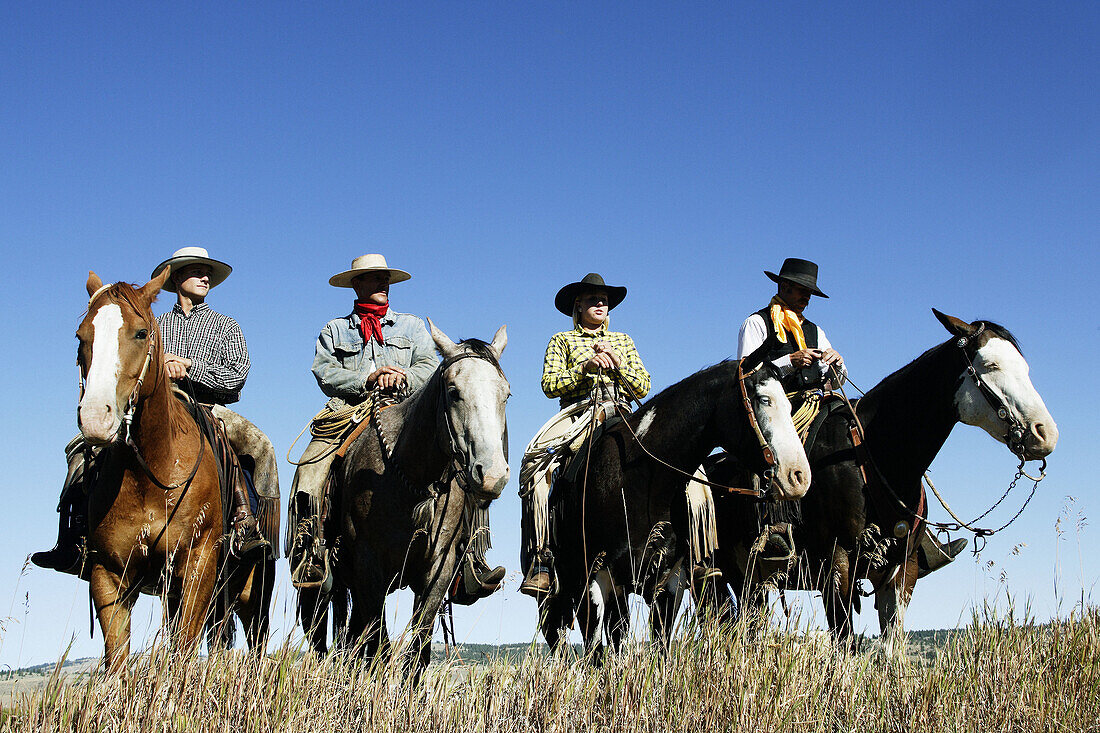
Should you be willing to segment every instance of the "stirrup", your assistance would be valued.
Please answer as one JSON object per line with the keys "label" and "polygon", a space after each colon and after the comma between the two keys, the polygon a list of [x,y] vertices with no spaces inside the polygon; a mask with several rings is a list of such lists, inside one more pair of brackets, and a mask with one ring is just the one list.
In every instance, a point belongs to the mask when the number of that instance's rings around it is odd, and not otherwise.
{"label": "stirrup", "polygon": [[235,523],[232,532],[230,542],[230,553],[239,563],[249,560],[261,552],[268,552],[271,548],[271,544],[262,534],[254,517],[248,517]]}
{"label": "stirrup", "polygon": [[453,602],[463,605],[470,605],[479,599],[487,597],[499,589],[507,570],[502,565],[492,569],[481,558],[467,555],[451,589],[450,598]]}
{"label": "stirrup", "polygon": [[549,595],[553,587],[553,583],[549,569],[544,566],[537,566],[532,569],[531,574],[525,578],[520,587],[520,592],[526,595],[539,599]]}
{"label": "stirrup", "polygon": [[935,571],[951,563],[965,548],[968,542],[966,538],[959,538],[942,545],[938,540],[927,528],[922,534],[921,540],[918,546],[918,578],[922,578]]}
{"label": "stirrup", "polygon": [[[298,590],[331,589],[332,581],[332,573],[330,559],[330,552],[326,546],[319,552],[310,546],[305,552],[299,562],[291,568],[291,578],[292,586]],[[315,566],[320,568],[321,577],[302,579],[305,570],[312,570]]]}
{"label": "stirrup", "polygon": [[788,562],[794,559],[797,555],[792,526],[788,521],[780,524],[772,525],[767,528],[768,535],[760,552],[759,559],[763,561],[776,562]]}

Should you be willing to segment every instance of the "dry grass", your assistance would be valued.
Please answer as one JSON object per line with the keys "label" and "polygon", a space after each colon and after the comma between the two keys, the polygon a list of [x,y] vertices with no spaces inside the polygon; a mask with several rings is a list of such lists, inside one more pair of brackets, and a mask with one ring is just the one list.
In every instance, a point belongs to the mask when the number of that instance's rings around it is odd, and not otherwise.
{"label": "dry grass", "polygon": [[1045,625],[988,614],[954,636],[931,663],[885,657],[880,649],[854,655],[837,651],[827,639],[754,629],[685,634],[669,656],[637,644],[596,668],[567,653],[556,657],[530,654],[518,665],[498,661],[469,667],[456,663],[433,665],[419,688],[403,684],[395,664],[373,668],[340,656],[318,659],[287,646],[259,661],[239,651],[208,658],[176,654],[161,646],[134,658],[122,675],[97,674],[77,681],[54,680],[44,690],[22,696],[3,714],[2,731],[432,731],[603,731],[738,730],[755,731],[1100,731],[1100,609],[1090,608]]}

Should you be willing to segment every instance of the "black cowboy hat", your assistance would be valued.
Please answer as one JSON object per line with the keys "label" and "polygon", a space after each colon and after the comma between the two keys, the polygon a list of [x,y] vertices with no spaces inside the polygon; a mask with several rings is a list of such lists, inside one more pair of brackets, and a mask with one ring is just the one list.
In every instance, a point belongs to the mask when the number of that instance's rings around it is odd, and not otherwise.
{"label": "black cowboy hat", "polygon": [[588,273],[580,281],[567,284],[559,290],[555,298],[555,308],[566,315],[572,316],[575,299],[581,293],[587,291],[606,291],[608,295],[608,309],[611,310],[624,300],[628,288],[620,286],[607,286],[599,273]]}
{"label": "black cowboy hat", "polygon": [[818,265],[810,261],[797,258],[786,258],[778,275],[769,271],[765,271],[766,275],[778,284],[781,280],[786,280],[809,289],[814,294],[823,298],[829,298],[817,286]]}

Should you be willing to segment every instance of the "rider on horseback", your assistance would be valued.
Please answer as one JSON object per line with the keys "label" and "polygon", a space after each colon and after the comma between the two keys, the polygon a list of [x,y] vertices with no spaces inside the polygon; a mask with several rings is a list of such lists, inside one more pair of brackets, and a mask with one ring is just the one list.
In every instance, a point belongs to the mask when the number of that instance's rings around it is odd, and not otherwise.
{"label": "rider on horseback", "polygon": [[[414,315],[389,310],[389,285],[411,279],[409,272],[389,267],[381,254],[367,254],[354,259],[351,268],[330,278],[330,285],[355,289],[356,297],[352,314],[329,321],[319,334],[312,370],[323,393],[331,398],[319,418],[365,405],[375,394],[393,404],[425,384],[438,366],[435,345],[423,321]],[[330,471],[338,449],[346,437],[347,430],[328,431],[317,429],[320,423],[315,420],[313,437],[298,463],[292,487],[291,512],[298,519],[288,524],[292,532],[290,557],[292,583],[298,588],[316,586],[326,579],[328,561],[322,517]],[[488,569],[483,560],[468,572],[480,573],[476,586],[495,590],[504,574],[504,568]]]}
{"label": "rider on horseback", "polygon": [[[617,413],[615,405],[628,413],[630,398],[642,399],[650,390],[650,378],[630,337],[625,333],[609,331],[609,311],[623,301],[628,290],[624,287],[607,286],[600,274],[590,273],[581,280],[564,286],[555,296],[555,308],[573,319],[573,330],[554,334],[545,352],[542,387],[547,397],[558,398],[562,409],[531,442],[521,469],[521,490],[523,513],[521,524],[521,563],[527,572],[520,591],[536,598],[551,591],[552,558],[549,551],[548,499],[555,472],[564,466],[568,456],[568,445],[574,445],[587,434],[588,426],[575,436],[574,424],[581,420],[591,420],[593,412],[599,422]],[[587,408],[593,400],[600,404],[595,410]]]}
{"label": "rider on horseback", "polygon": [[[177,294],[177,301],[172,310],[157,317],[164,346],[167,376],[199,403],[225,405],[238,401],[250,367],[246,343],[236,320],[211,309],[205,300],[209,290],[223,282],[233,270],[228,264],[209,258],[206,248],[185,246],[155,268],[151,277],[155,277],[170,265],[172,272],[163,289]],[[87,530],[87,499],[84,489],[86,443],[78,436],[65,448],[69,466],[58,509],[61,515],[57,543],[52,550],[31,554],[32,562],[41,567],[77,574],[82,563],[81,545]],[[235,481],[234,490],[232,553],[238,557],[248,556],[271,547],[259,530],[246,488]]]}
{"label": "rider on horseback", "polygon": [[[808,429],[827,390],[841,386],[847,378],[843,357],[833,349],[822,328],[805,318],[803,314],[813,295],[828,298],[817,286],[818,265],[810,261],[797,258],[786,258],[778,274],[766,271],[766,275],[778,285],[777,293],[767,307],[749,316],[740,327],[738,342],[738,358],[742,358],[759,348],[766,340],[770,329],[775,334],[773,345],[766,356],[783,374],[783,383],[791,400],[797,428],[802,432]],[[952,561],[966,547],[966,540],[961,538],[942,546],[927,530],[922,540],[921,573],[926,574]],[[773,535],[769,540],[770,552],[777,550],[783,535]]]}

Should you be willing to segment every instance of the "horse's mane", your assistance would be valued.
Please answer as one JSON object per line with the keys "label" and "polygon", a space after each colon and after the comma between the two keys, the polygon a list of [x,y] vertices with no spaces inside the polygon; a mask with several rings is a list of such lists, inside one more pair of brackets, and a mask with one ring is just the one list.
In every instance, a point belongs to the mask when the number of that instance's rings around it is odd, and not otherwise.
{"label": "horse's mane", "polygon": [[[938,355],[946,348],[951,348],[955,346],[956,336],[930,348],[904,366],[888,375],[866,393],[869,396],[883,389],[888,389],[898,382],[906,380],[912,372],[922,367],[926,361]],[[1007,341],[1022,354],[1023,353],[1016,338],[1008,329],[1001,325],[990,321],[979,321],[978,323],[984,325],[985,330]]]}
{"label": "horse's mane", "polygon": [[646,409],[655,408],[666,403],[679,400],[684,391],[708,380],[719,376],[722,370],[731,368],[735,370],[738,360],[730,358],[704,368],[667,387],[648,399],[639,409],[636,415]]}
{"label": "horse's mane", "polygon": [[497,356],[490,344],[480,339],[474,338],[460,340],[457,345],[465,347],[479,357],[489,361],[499,372],[503,373]]}

